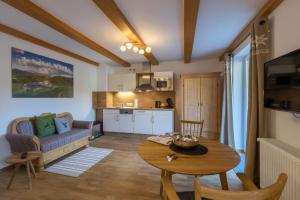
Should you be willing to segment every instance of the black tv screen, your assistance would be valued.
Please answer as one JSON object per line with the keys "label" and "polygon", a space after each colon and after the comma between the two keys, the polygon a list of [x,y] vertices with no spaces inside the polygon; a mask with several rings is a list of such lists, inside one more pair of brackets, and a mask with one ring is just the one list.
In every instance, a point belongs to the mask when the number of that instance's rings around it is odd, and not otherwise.
{"label": "black tv screen", "polygon": [[295,112],[300,112],[300,49],[297,50],[265,63],[264,74],[264,101],[265,107],[280,110]]}

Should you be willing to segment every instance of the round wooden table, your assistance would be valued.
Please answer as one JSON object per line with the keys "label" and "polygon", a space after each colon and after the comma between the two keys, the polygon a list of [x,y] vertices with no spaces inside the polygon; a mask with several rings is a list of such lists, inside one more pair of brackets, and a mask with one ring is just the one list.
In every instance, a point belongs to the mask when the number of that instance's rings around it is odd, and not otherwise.
{"label": "round wooden table", "polygon": [[163,145],[150,141],[146,141],[139,146],[138,152],[142,159],[151,165],[162,170],[162,176],[175,173],[187,175],[194,175],[196,176],[218,174],[220,175],[220,179],[223,189],[228,189],[228,186],[226,172],[232,169],[240,163],[240,157],[236,151],[228,146],[224,145],[217,141],[209,140],[205,139],[201,139],[200,144],[208,148],[207,154],[201,155],[188,155],[180,153],[175,152],[178,158],[169,163],[166,158],[168,154],[174,152],[167,146]]}

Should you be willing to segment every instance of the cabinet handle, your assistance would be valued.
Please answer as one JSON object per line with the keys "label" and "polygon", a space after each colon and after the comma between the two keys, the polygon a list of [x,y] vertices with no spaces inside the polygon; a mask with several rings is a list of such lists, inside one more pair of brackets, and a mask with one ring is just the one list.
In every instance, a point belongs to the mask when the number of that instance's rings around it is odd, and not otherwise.
{"label": "cabinet handle", "polygon": [[151,119],[152,125],[154,122],[154,116],[152,116]]}
{"label": "cabinet handle", "polygon": [[135,115],[132,116],[132,121],[135,122]]}

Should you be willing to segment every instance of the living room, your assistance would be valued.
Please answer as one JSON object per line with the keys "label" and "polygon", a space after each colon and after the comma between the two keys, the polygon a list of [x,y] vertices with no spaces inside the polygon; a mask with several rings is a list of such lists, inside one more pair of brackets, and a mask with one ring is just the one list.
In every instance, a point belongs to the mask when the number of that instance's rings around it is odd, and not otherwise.
{"label": "living room", "polygon": [[[0,56],[1,60],[0,85],[0,199],[175,199],[250,199],[285,199],[292,200],[300,198],[299,183],[299,131],[300,125],[297,94],[297,80],[291,81],[292,92],[282,94],[278,87],[274,93],[269,92],[273,82],[268,75],[278,69],[287,74],[288,69],[299,67],[300,29],[298,24],[300,0],[229,0],[225,3],[215,0],[166,0],[162,1],[130,0],[51,1],[47,0],[1,0],[0,5]],[[281,101],[274,103],[269,95],[273,95]],[[287,83],[286,79],[278,79],[276,83]],[[190,148],[184,147],[189,143],[197,145]],[[244,191],[255,187],[258,192]],[[287,61],[291,56],[295,60]],[[296,71],[292,76],[299,76]]]}

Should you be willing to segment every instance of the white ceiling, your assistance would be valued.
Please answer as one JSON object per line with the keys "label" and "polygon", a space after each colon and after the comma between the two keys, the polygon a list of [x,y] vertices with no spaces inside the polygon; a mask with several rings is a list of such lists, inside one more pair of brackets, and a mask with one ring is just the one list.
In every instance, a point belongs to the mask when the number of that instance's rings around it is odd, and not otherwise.
{"label": "white ceiling", "polygon": [[[182,60],[183,56],[183,0],[115,0],[118,5],[129,21],[146,43],[152,47],[153,53],[159,61]],[[201,0],[197,24],[197,27],[192,58],[197,59],[216,57],[229,45],[247,23],[258,11],[264,4],[268,0]],[[130,52],[123,53],[119,49],[120,45],[127,40],[125,36],[118,29],[101,11],[91,0],[34,0],[32,1],[55,16],[125,60],[131,63],[137,63],[146,61],[144,56]],[[92,59],[101,63],[115,64],[115,63],[71,39],[68,38],[58,32],[2,2],[0,2],[0,23],[4,24],[17,29],[34,36]]]}

